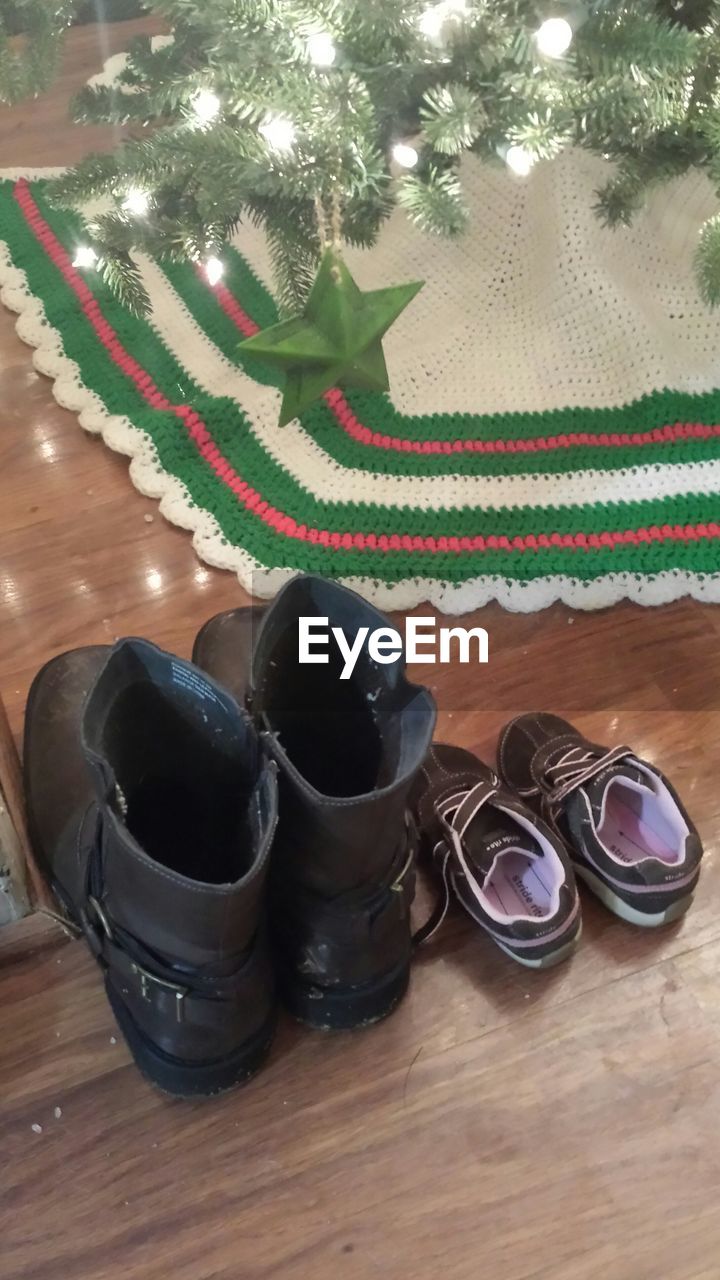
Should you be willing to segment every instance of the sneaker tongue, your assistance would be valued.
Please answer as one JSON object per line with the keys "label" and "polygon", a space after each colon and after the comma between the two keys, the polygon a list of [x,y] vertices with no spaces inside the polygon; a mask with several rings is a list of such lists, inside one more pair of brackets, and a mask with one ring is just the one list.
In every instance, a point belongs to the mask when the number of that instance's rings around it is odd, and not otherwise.
{"label": "sneaker tongue", "polygon": [[530,834],[512,825],[508,822],[507,826],[499,826],[489,834],[474,833],[472,827],[465,833],[465,845],[469,861],[482,880],[489,874],[497,857],[511,849],[519,850],[531,856],[537,856],[537,847]]}
{"label": "sneaker tongue", "polygon": [[630,758],[609,766],[596,776],[585,783],[580,789],[584,791],[590,801],[593,816],[597,821],[601,816],[605,797],[609,784],[617,779],[629,781],[640,786],[652,792],[652,788],[649,784],[647,776]]}

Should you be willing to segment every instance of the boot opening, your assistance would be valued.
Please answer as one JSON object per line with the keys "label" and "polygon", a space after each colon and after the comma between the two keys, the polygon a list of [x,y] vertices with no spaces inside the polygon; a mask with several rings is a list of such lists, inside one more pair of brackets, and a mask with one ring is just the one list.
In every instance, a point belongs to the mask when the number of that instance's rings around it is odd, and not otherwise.
{"label": "boot opening", "polygon": [[309,784],[322,794],[334,796],[366,795],[380,785],[383,768],[383,743],[366,690],[357,670],[349,680],[339,679],[344,664],[336,645],[328,646],[329,664],[299,666],[297,628],[288,626],[274,647],[263,692],[263,710],[268,724],[276,734],[286,754]]}
{"label": "boot opening", "polygon": [[185,877],[204,883],[234,883],[246,873],[252,861],[254,841],[249,821],[249,799],[255,783],[255,751],[248,748],[244,723],[217,703],[198,701],[196,705],[173,699],[161,688],[143,680],[119,692],[108,712],[103,734],[105,752],[117,780],[126,827],[147,855]]}
{"label": "boot opening", "polygon": [[[387,619],[353,592],[329,580],[300,575],[287,584],[265,617],[253,655],[253,711],[274,735],[295,770],[321,795],[336,797],[359,797],[383,790],[415,772],[426,752],[434,720],[434,706],[427,692],[407,683],[402,656],[392,663],[379,663],[371,658],[367,638],[370,631],[387,626]],[[328,631],[327,644],[322,647],[327,663],[300,663],[299,618],[320,618]],[[341,679],[346,663],[333,631],[337,627],[344,633],[345,643],[354,649],[361,629],[367,631],[348,678]]]}

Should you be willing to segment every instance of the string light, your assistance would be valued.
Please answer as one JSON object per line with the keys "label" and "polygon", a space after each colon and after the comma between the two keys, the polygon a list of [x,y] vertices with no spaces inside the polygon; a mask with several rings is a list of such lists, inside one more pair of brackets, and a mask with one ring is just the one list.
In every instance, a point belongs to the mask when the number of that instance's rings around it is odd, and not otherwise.
{"label": "string light", "polygon": [[468,0],[440,0],[440,2],[430,6],[419,16],[418,23],[421,33],[431,40],[437,40],[441,37],[445,23],[452,18],[461,17],[468,12]]}
{"label": "string light", "polygon": [[140,216],[147,213],[150,205],[150,198],[149,193],[140,188],[134,187],[129,189],[122,203],[122,208],[131,213]]}
{"label": "string light", "polygon": [[84,268],[89,268],[93,266],[97,260],[97,254],[91,246],[78,246],[73,262],[73,267]]}
{"label": "string light", "polygon": [[509,168],[517,175],[523,177],[527,176],[530,172],[537,158],[525,148],[519,145],[513,145],[508,148],[505,156],[505,160]]}
{"label": "string light", "polygon": [[393,147],[392,156],[396,163],[400,166],[407,169],[412,169],[417,165],[419,157],[417,150],[413,147],[404,143],[398,143]]}
{"label": "string light", "polygon": [[540,53],[548,57],[557,58],[562,56],[570,46],[573,36],[573,29],[566,19],[558,17],[546,19],[541,25],[536,34],[536,42]]}
{"label": "string light", "polygon": [[429,39],[436,39],[440,36],[445,19],[442,3],[429,8],[422,13],[419,19],[418,24],[421,32]]}
{"label": "string light", "polygon": [[418,25],[423,35],[428,37],[428,40],[436,40],[441,33],[446,16],[445,11],[445,5],[439,4],[433,4],[421,14],[418,20]]}
{"label": "string light", "polygon": [[292,121],[285,117],[279,116],[267,116],[259,127],[259,131],[272,149],[278,152],[286,152],[292,149],[295,140],[296,132]]}
{"label": "string light", "polygon": [[216,285],[220,280],[224,273],[224,265],[220,259],[216,256],[210,256],[205,263],[205,272],[208,283],[212,286]]}
{"label": "string light", "polygon": [[216,94],[210,90],[206,89],[201,89],[193,96],[191,104],[195,115],[199,123],[206,124],[211,122],[218,115],[221,105],[220,100]]}
{"label": "string light", "polygon": [[331,36],[325,32],[320,32],[311,35],[307,41],[307,47],[308,55],[313,63],[319,67],[331,67],[335,61],[337,54],[337,50]]}

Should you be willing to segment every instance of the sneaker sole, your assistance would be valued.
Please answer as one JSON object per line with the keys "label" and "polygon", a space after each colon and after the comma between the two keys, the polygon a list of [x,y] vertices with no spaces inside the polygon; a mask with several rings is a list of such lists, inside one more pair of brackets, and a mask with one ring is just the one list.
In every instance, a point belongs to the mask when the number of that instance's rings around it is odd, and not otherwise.
{"label": "sneaker sole", "polygon": [[539,970],[551,968],[569,958],[575,950],[582,934],[582,918],[579,919],[577,930],[573,933],[572,937],[541,957],[534,957],[530,954],[521,955],[518,951],[502,941],[490,930],[482,919],[473,912],[465,901],[459,899],[464,910],[480,927],[489,939],[494,943],[507,955],[525,968]]}
{"label": "sneaker sole", "polygon": [[637,926],[649,928],[659,927],[677,920],[687,913],[695,894],[691,893],[682,898],[674,900],[663,912],[655,913],[642,912],[630,905],[589,869],[578,863],[574,863],[576,873],[611,912],[626,922]]}
{"label": "sneaker sole", "polygon": [[572,939],[557,949],[540,958],[523,957],[509,947],[505,945],[492,935],[487,934],[499,946],[502,951],[524,967],[535,970],[542,970],[552,968],[569,958],[576,949],[582,935],[582,920],[577,931]]}

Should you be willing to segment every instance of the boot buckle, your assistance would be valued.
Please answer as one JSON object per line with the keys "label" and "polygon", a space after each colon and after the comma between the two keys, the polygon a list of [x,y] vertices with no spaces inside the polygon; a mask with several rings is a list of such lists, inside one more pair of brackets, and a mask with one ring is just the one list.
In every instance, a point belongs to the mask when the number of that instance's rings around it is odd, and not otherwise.
{"label": "boot buckle", "polygon": [[401,869],[394,879],[390,886],[391,892],[404,893],[404,882],[408,873],[414,866],[417,854],[418,840],[417,828],[411,810],[406,810],[405,818],[406,836],[406,857]]}
{"label": "boot buckle", "polygon": [[142,998],[147,1001],[152,1001],[152,988],[156,987],[167,992],[173,992],[175,996],[176,1020],[180,1023],[184,1021],[184,1002],[189,993],[186,987],[161,979],[135,962],[131,962],[131,972],[140,979],[140,989]]}
{"label": "boot buckle", "polygon": [[80,920],[81,930],[85,937],[92,953],[99,963],[103,964],[104,939],[113,940],[112,930],[106,913],[96,897],[89,895],[85,906],[80,912]]}

